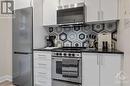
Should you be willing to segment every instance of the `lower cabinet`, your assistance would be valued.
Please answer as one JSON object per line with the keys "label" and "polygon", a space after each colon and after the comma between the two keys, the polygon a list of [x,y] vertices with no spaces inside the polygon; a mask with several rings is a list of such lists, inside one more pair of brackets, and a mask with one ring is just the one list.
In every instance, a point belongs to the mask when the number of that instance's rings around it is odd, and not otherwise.
{"label": "lower cabinet", "polygon": [[99,53],[101,54],[91,53],[83,53],[82,58],[82,76],[83,74],[82,79],[82,86],[121,86],[121,81],[119,80],[117,75],[120,73],[121,69],[122,54],[105,54]]}
{"label": "lower cabinet", "polygon": [[97,54],[91,54],[83,53],[82,58],[82,86],[99,86],[99,66]]}
{"label": "lower cabinet", "polygon": [[51,77],[51,52],[47,51],[34,51],[34,86],[51,86],[52,85],[51,82],[52,84],[51,80],[52,82]]}

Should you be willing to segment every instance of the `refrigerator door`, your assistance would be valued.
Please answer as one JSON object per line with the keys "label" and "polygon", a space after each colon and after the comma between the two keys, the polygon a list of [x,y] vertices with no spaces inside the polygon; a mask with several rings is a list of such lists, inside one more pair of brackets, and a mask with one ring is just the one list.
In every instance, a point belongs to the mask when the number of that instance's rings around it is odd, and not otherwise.
{"label": "refrigerator door", "polygon": [[32,7],[30,7],[28,8],[20,9],[15,11],[15,15],[13,19],[13,52],[32,52],[32,36],[33,28],[32,30],[33,26],[33,11]]}
{"label": "refrigerator door", "polygon": [[13,83],[17,86],[32,86],[32,54],[20,54],[14,53],[13,58]]}

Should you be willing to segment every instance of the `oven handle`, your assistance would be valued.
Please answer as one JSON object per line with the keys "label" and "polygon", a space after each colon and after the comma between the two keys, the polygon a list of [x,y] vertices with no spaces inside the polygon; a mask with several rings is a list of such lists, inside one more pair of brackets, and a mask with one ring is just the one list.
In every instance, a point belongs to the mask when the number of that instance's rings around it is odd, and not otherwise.
{"label": "oven handle", "polygon": [[65,57],[67,58],[59,57],[52,57],[52,59],[62,60],[63,59],[72,59],[77,60],[81,60],[81,58],[69,58]]}

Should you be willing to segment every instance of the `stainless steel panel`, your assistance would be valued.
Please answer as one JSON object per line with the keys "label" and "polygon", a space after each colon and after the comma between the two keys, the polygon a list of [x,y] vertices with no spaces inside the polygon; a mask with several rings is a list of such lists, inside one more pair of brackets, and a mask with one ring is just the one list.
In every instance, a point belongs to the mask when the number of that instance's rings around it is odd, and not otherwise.
{"label": "stainless steel panel", "polygon": [[[78,73],[79,71],[78,75],[79,74],[77,78],[75,78],[63,77],[62,71],[64,70],[62,70],[63,66],[59,64],[62,64],[63,63],[62,59],[63,61],[63,58],[57,57],[52,57],[52,79],[56,79],[61,80],[73,82],[81,83],[81,59],[77,58],[74,58],[74,59],[79,61],[78,70],[79,70]],[[71,57],[70,59],[72,59]]]}
{"label": "stainless steel panel", "polygon": [[13,54],[13,83],[17,85],[18,86],[32,86],[32,54]]}
{"label": "stainless steel panel", "polygon": [[33,26],[32,28],[33,14],[33,10],[30,6],[29,8],[20,9],[15,11],[15,15],[13,19],[13,51],[18,52],[32,52],[32,32],[33,28],[32,30]]}
{"label": "stainless steel panel", "polygon": [[57,10],[57,24],[61,24],[70,23],[85,22],[84,8],[85,7],[76,7],[78,8],[73,8],[67,9]]}
{"label": "stainless steel panel", "polygon": [[61,81],[56,80],[52,80],[52,86],[81,86],[81,84],[72,83]]}

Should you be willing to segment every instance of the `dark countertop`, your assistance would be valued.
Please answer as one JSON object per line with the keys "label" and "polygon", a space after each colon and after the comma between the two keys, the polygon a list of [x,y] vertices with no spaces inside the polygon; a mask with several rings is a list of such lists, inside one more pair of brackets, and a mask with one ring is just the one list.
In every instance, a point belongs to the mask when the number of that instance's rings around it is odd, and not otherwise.
{"label": "dark countertop", "polygon": [[46,51],[59,52],[77,52],[90,53],[102,53],[115,54],[124,54],[124,52],[114,49],[105,51],[101,50],[93,49],[87,49],[73,50],[64,50],[60,48],[50,49],[41,48],[39,49],[32,49],[35,51]]}
{"label": "dark countertop", "polygon": [[52,51],[54,49],[48,49],[41,48],[37,49],[33,49],[33,51]]}
{"label": "dark countertop", "polygon": [[82,52],[93,53],[104,53],[117,54],[124,54],[124,52],[114,49],[105,51],[101,50],[82,50]]}

